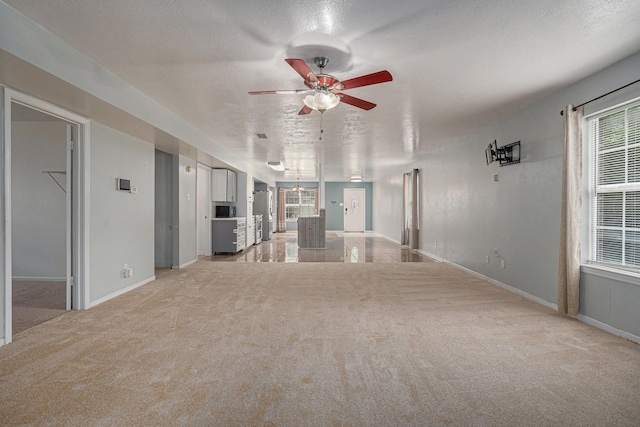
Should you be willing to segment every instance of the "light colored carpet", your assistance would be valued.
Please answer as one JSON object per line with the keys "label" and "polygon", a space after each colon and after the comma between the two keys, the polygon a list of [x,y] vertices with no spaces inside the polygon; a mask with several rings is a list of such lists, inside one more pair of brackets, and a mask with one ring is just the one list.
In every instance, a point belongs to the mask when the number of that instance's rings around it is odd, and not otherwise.
{"label": "light colored carpet", "polygon": [[12,317],[13,335],[65,313],[66,311],[66,283],[62,282],[17,281],[12,282]]}
{"label": "light colored carpet", "polygon": [[484,426],[597,425],[640,426],[640,346],[569,318],[440,263],[379,264],[314,264],[218,263],[202,261],[183,270],[162,272],[156,281],[85,312],[72,311],[24,332],[11,344],[0,349],[0,423],[7,425],[95,425],[316,426],[477,425]]}

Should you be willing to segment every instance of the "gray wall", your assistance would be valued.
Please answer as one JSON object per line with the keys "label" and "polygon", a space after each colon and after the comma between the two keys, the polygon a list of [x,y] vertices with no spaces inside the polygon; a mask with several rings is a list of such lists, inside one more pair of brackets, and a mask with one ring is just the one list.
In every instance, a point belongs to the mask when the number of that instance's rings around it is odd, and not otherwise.
{"label": "gray wall", "polygon": [[[66,171],[66,121],[13,121],[12,126],[12,274],[14,279],[33,280],[53,280],[64,281],[66,276],[66,194],[47,174],[43,174],[44,170]],[[55,174],[54,177],[65,187],[66,175]]]}
{"label": "gray wall", "polygon": [[154,263],[156,268],[171,268],[173,264],[173,204],[174,200],[173,191],[173,156],[167,153],[155,149],[155,173],[154,202],[155,210],[154,233]]}
{"label": "gray wall", "polygon": [[[365,230],[373,230],[373,183],[369,182],[354,183],[348,182],[325,182],[325,193],[326,227],[327,230],[344,230],[344,206],[339,206],[343,201],[344,195],[343,190],[346,188],[365,188],[365,206],[366,210],[365,223]],[[277,188],[283,187],[287,188],[291,188],[298,184],[295,182],[276,182]],[[316,182],[299,182],[304,188],[316,188],[319,184]],[[297,223],[287,222],[287,230],[297,230]],[[376,215],[377,213],[377,205],[376,207]]]}
{"label": "gray wall", "polygon": [[326,219],[326,230],[344,230],[344,206],[340,206],[340,203],[344,203],[344,188],[365,188],[365,230],[373,230],[373,184],[370,182],[353,183],[349,182],[325,182],[325,197]]}
{"label": "gray wall", "polygon": [[[637,79],[640,66],[640,53],[519,111],[514,111],[512,115],[416,162],[413,166],[421,171],[421,205],[420,246],[421,250],[527,293],[552,305],[557,301],[557,285],[563,131],[563,121],[559,113],[567,103],[579,104]],[[581,282],[581,315],[586,321],[594,320],[633,335],[640,336],[640,288],[637,278],[628,277],[622,282],[584,273]],[[410,167],[376,181],[374,230],[398,241],[400,233],[402,198],[402,173],[410,171]],[[495,139],[499,146],[516,141],[522,142],[522,163],[501,168],[496,165],[486,166],[484,148]],[[636,86],[585,108],[588,113],[640,95],[640,87]],[[505,260],[505,270],[500,267],[500,260]],[[498,183],[494,182],[494,174],[498,174]],[[486,256],[490,256],[490,263],[486,264]],[[500,256],[493,255],[496,248]]]}
{"label": "gray wall", "polygon": [[[154,147],[150,144],[92,121],[91,129],[90,168],[90,298],[92,302],[154,277]],[[133,194],[116,190],[116,178],[131,179],[131,185],[137,187],[139,193]],[[123,278],[122,271],[125,263],[134,270],[134,276],[127,278]]]}

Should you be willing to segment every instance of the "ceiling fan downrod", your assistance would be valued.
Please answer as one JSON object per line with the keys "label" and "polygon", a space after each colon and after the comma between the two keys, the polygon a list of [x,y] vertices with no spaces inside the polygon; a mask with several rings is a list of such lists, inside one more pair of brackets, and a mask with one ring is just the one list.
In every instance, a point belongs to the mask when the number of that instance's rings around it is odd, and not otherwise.
{"label": "ceiling fan downrod", "polygon": [[317,65],[320,70],[321,75],[322,74],[324,69],[328,63],[329,61],[330,60],[326,57],[315,57],[314,59],[314,63]]}

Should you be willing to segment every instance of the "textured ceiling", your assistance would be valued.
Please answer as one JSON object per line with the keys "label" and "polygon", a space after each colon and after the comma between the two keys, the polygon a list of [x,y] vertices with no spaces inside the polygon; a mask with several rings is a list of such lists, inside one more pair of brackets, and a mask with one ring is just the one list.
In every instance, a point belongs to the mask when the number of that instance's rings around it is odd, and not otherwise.
{"label": "textured ceiling", "polygon": [[[287,168],[277,179],[315,179],[322,162],[327,180],[347,180],[356,173],[371,181],[391,167],[397,168],[455,141],[544,96],[640,50],[640,4],[637,0],[439,1],[326,0],[236,1],[184,0],[4,0],[8,4],[174,112],[224,146],[259,163],[281,160]],[[368,112],[343,103],[325,113],[299,116],[303,95],[248,96],[247,91],[304,88],[301,77],[283,61],[289,57],[306,59],[311,65],[313,56],[328,55],[330,62],[325,71],[342,80],[385,69],[393,74],[393,82],[349,90],[349,94],[379,104]],[[255,133],[265,133],[268,139],[259,139]]]}

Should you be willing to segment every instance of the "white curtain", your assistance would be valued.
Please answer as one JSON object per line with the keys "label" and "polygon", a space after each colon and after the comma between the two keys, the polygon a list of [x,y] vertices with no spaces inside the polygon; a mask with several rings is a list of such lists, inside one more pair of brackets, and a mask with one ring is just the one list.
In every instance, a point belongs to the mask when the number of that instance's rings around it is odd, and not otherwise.
{"label": "white curtain", "polygon": [[419,197],[419,170],[415,168],[412,172],[404,174],[403,179],[403,204],[401,244],[408,246],[412,249],[419,249]]}
{"label": "white curtain", "polygon": [[560,313],[577,316],[579,307],[580,255],[580,226],[582,175],[582,130],[583,108],[579,107],[574,111],[573,105],[568,105],[564,111],[564,159],[563,164],[562,187],[561,228],[560,240],[558,282],[558,309]]}

